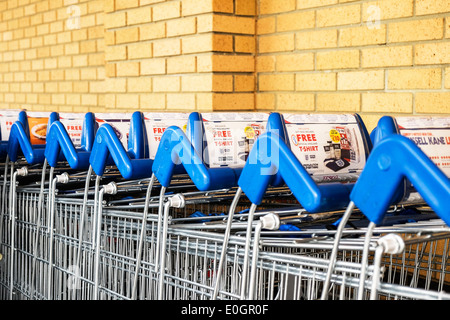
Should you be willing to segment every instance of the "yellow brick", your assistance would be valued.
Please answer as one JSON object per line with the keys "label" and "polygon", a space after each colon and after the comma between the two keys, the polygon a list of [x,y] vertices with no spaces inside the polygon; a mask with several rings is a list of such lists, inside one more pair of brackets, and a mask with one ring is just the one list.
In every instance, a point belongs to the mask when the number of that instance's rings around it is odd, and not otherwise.
{"label": "yellow brick", "polygon": [[156,5],[158,6],[153,7],[153,20],[156,21],[165,20],[180,17],[181,11],[181,2],[179,1],[171,1],[161,4]]}
{"label": "yellow brick", "polygon": [[446,38],[450,38],[450,19],[448,16],[446,19],[445,30],[445,32]]}
{"label": "yellow brick", "polygon": [[139,6],[139,0],[115,0],[115,10],[120,10],[124,9],[135,8]]}
{"label": "yellow brick", "polygon": [[316,69],[319,70],[334,69],[359,68],[359,54],[360,56],[359,50],[341,50],[339,51],[321,52],[317,53],[316,58]]}
{"label": "yellow brick", "polygon": [[315,24],[315,11],[301,11],[299,12],[289,13],[285,14],[281,14],[277,16],[277,32],[280,32],[298,30],[310,28],[313,28]]}
{"label": "yellow brick", "polygon": [[186,75],[181,77],[181,91],[188,92],[203,92],[201,91],[210,92],[212,89],[212,75],[210,74],[206,74],[204,75]]}
{"label": "yellow brick", "polygon": [[427,43],[419,44],[415,45],[415,63],[419,65],[432,64],[443,64],[450,63],[450,41],[445,42]]}
{"label": "yellow brick", "polygon": [[235,36],[235,52],[250,53],[255,53],[256,40],[255,37],[251,36]]}
{"label": "yellow brick", "polygon": [[139,76],[139,69],[140,65],[139,62],[121,62],[116,65],[116,72],[118,77],[137,76]]}
{"label": "yellow brick", "polygon": [[119,94],[117,95],[116,96],[116,108],[120,109],[124,109],[135,110],[138,108],[139,104],[139,94]]}
{"label": "yellow brick", "polygon": [[347,28],[340,30],[339,37],[339,45],[344,47],[347,46],[356,46],[378,44],[382,44],[386,43],[386,25],[382,25],[378,28],[370,28],[366,26],[359,27],[353,28]]}
{"label": "yellow brick", "polygon": [[255,104],[256,102],[256,109],[259,110],[274,110],[276,106],[275,105],[275,94],[267,93],[256,93]]}
{"label": "yellow brick", "polygon": [[152,88],[152,78],[139,77],[137,78],[128,78],[127,81],[127,91],[130,92],[141,92],[145,93],[147,92],[151,92]]}
{"label": "yellow brick", "polygon": [[301,32],[296,34],[296,48],[300,50],[307,49],[326,48],[337,47],[337,30],[320,30],[318,31]]}
{"label": "yellow brick", "polygon": [[307,111],[313,111],[315,108],[314,102],[315,100],[314,94],[296,93],[280,93],[276,95],[277,103],[277,110],[283,111],[284,110]]}
{"label": "yellow brick", "polygon": [[366,112],[380,112],[384,113],[388,112],[409,113],[413,112],[413,97],[412,93],[362,93],[362,107],[361,111]]}
{"label": "yellow brick", "polygon": [[373,89],[371,90],[380,89],[384,89],[384,70],[374,70],[372,71],[362,71],[346,72],[338,73],[338,90],[364,90]]}
{"label": "yellow brick", "polygon": [[181,53],[181,40],[177,38],[173,38],[175,39],[170,39],[157,41],[153,43],[153,53],[155,57],[167,56],[178,55]]}
{"label": "yellow brick", "polygon": [[197,93],[196,96],[196,107],[198,111],[203,112],[209,112],[213,111],[213,97],[214,93]]}
{"label": "yellow brick", "polygon": [[264,36],[259,38],[259,53],[280,52],[293,51],[295,45],[294,38],[294,34],[281,34],[283,35]]}
{"label": "yellow brick", "polygon": [[212,76],[212,91],[215,92],[232,92],[233,90],[233,76],[231,75],[221,75],[215,74],[213,75]]}
{"label": "yellow brick", "polygon": [[95,40],[90,40],[92,41],[84,41],[80,43],[80,53],[92,53],[97,52],[97,44]]}
{"label": "yellow brick", "polygon": [[153,55],[152,45],[153,44],[144,42],[145,43],[134,43],[127,46],[128,55],[128,59],[134,59],[151,58]]}
{"label": "yellow brick", "polygon": [[73,66],[76,67],[83,67],[88,65],[88,56],[86,55],[77,55],[79,56],[75,56],[72,58]]}
{"label": "yellow brick", "polygon": [[105,31],[105,44],[108,45],[114,45],[115,43],[115,32],[107,31]]}
{"label": "yellow brick", "polygon": [[450,92],[417,92],[415,95],[415,111],[419,113],[441,113],[448,114],[450,109]]}
{"label": "yellow brick", "polygon": [[139,29],[137,28],[129,28],[125,29],[121,29],[115,32],[116,36],[116,44],[120,44],[133,42],[137,42],[139,39]]}
{"label": "yellow brick", "polygon": [[360,102],[361,98],[359,93],[318,93],[316,99],[316,105],[317,111],[336,112],[359,112],[360,108]]}
{"label": "yellow brick", "polygon": [[167,32],[167,37],[171,37],[176,36],[192,34],[196,33],[196,20],[193,16],[188,18],[176,19],[168,21],[166,24]]}
{"label": "yellow brick", "polygon": [[413,0],[398,0],[394,3],[389,0],[381,0],[377,1],[373,1],[362,4],[362,12],[363,22],[371,21],[372,22],[376,22],[375,19],[385,20],[390,19],[405,17],[409,17],[413,15]]}
{"label": "yellow brick", "polygon": [[235,13],[238,15],[255,15],[256,13],[256,0],[236,0],[235,3]]}
{"label": "yellow brick", "polygon": [[231,35],[221,34],[201,34],[190,37],[186,37],[181,39],[182,43],[182,50],[183,54],[195,53],[202,52],[209,52],[213,51],[220,52],[233,52],[233,38]]}
{"label": "yellow brick", "polygon": [[81,97],[81,105],[85,105],[83,106],[89,105],[96,106],[98,101],[97,99],[97,95],[93,94],[83,94]]}
{"label": "yellow brick", "polygon": [[336,73],[324,73],[300,73],[296,74],[296,79],[295,77],[296,82],[295,86],[297,91],[329,91],[336,90]]}
{"label": "yellow brick", "polygon": [[141,75],[150,75],[165,74],[166,72],[166,60],[163,58],[155,58],[151,59],[147,59],[140,62],[141,64]]}
{"label": "yellow brick", "polygon": [[450,67],[446,67],[448,68],[445,68],[445,88],[449,89],[450,87]]}
{"label": "yellow brick", "polygon": [[178,57],[173,57],[167,58],[167,72],[168,74],[177,73],[192,73],[196,72],[196,57],[194,56],[182,56]]}
{"label": "yellow brick", "polygon": [[360,4],[356,5],[351,5],[335,7],[322,9],[318,9],[316,13],[317,22],[317,26],[320,27],[333,26],[350,24],[359,23],[361,19]]}
{"label": "yellow brick", "polygon": [[268,17],[264,17],[257,20],[256,28],[257,34],[262,35],[260,34],[265,34],[274,33],[276,28],[276,20],[274,17],[270,16]]}
{"label": "yellow brick", "polygon": [[151,22],[152,18],[152,11],[151,7],[141,7],[143,8],[133,9],[126,12],[127,18],[127,24],[130,25],[140,24],[144,23]]}
{"label": "yellow brick", "polygon": [[260,10],[260,14],[264,15],[265,14],[271,14],[283,12],[291,11],[296,9],[296,0],[260,0],[259,2]]}
{"label": "yellow brick", "polygon": [[450,3],[446,0],[416,0],[416,15],[421,15],[439,13],[448,13],[450,10]]}
{"label": "yellow brick", "polygon": [[213,96],[213,105],[214,111],[250,111],[254,110],[254,95],[251,93],[214,93]]}
{"label": "yellow brick", "polygon": [[294,74],[271,74],[267,75],[261,74],[259,76],[259,91],[292,91],[295,89],[295,85]]}
{"label": "yellow brick", "polygon": [[248,34],[255,35],[255,19],[250,17],[244,17],[223,15],[219,15],[215,14],[213,17],[213,24],[214,32],[221,32],[241,34]]}
{"label": "yellow brick", "polygon": [[302,53],[300,54],[284,54],[276,56],[276,71],[295,71],[314,70],[314,53]]}
{"label": "yellow brick", "polygon": [[166,30],[165,23],[150,23],[152,24],[141,26],[139,29],[140,40],[150,40],[164,38],[166,35]]}
{"label": "yellow brick", "polygon": [[436,68],[430,69],[418,68],[414,69],[388,70],[388,89],[434,89],[441,88],[442,81],[441,78],[441,69]]}
{"label": "yellow brick", "polygon": [[127,19],[126,12],[116,12],[118,13],[114,13],[106,14],[106,16],[105,14],[104,25],[106,29],[122,27],[126,26],[127,22]]}
{"label": "yellow brick", "polygon": [[242,56],[238,55],[233,56],[229,55],[217,55],[212,55],[213,67],[213,72],[254,72],[255,67],[254,58],[253,56],[243,55]]}
{"label": "yellow brick", "polygon": [[141,94],[139,95],[140,101],[139,100],[140,106],[140,108],[145,109],[163,110],[166,106],[166,101],[165,94],[149,93],[151,94]]}
{"label": "yellow brick", "polygon": [[339,1],[337,0],[297,0],[297,9],[301,9],[317,7],[324,6],[328,5],[335,4]]}
{"label": "yellow brick", "polygon": [[167,94],[167,108],[171,110],[194,110],[195,108],[196,103],[195,94],[186,93],[176,94],[170,93],[172,94]]}
{"label": "yellow brick", "polygon": [[105,54],[102,52],[94,54],[89,54],[88,57],[88,65],[91,66],[101,66],[100,70],[101,68],[102,70],[105,63]]}
{"label": "yellow brick", "polygon": [[256,71],[259,72],[271,72],[275,71],[275,57],[273,56],[257,56],[256,59]]}
{"label": "yellow brick", "polygon": [[105,32],[105,28],[102,26],[96,26],[98,27],[89,28],[88,31],[88,38],[91,39],[101,39],[103,42],[104,40]]}
{"label": "yellow brick", "polygon": [[197,72],[212,72],[213,70],[213,55],[207,54],[209,55],[201,55],[197,56]]}
{"label": "yellow brick", "polygon": [[233,13],[233,1],[231,0],[183,0],[182,5],[182,12],[183,16],[194,15],[198,15],[203,13],[220,12],[229,13]]}
{"label": "yellow brick", "polygon": [[255,77],[252,75],[235,75],[234,80],[234,91],[237,92],[254,92],[255,88]]}
{"label": "yellow brick", "polygon": [[97,72],[96,68],[82,68],[84,69],[80,70],[80,79],[83,80],[96,80],[97,78]]}
{"label": "yellow brick", "polygon": [[180,81],[180,77],[169,76],[159,76],[153,78],[153,91],[156,92],[176,92],[180,91],[180,87],[181,85]]}
{"label": "yellow brick", "polygon": [[441,39],[443,36],[443,28],[444,22],[443,18],[437,18],[435,19],[417,20],[395,23],[389,24],[389,42],[398,42],[413,41],[424,40]]}
{"label": "yellow brick", "polygon": [[105,68],[105,73],[107,77],[116,77],[116,64],[112,64],[106,63]]}
{"label": "yellow brick", "polygon": [[413,58],[412,57],[412,46],[398,46],[394,47],[390,47],[376,48],[364,49],[361,51],[362,55],[362,68],[375,67],[400,66],[411,66]]}

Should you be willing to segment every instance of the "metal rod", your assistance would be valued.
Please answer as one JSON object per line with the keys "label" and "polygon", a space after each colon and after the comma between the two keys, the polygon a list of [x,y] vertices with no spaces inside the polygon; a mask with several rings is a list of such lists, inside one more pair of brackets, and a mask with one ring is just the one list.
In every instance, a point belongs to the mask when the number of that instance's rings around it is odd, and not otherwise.
{"label": "metal rod", "polygon": [[343,216],[336,232],[335,239],[333,247],[331,254],[328,268],[326,278],[324,284],[321,299],[322,300],[328,299],[327,298],[331,278],[334,268],[336,262],[337,252],[339,248],[339,244],[343,229],[346,227],[347,222],[351,215],[355,205],[351,200]]}
{"label": "metal rod", "polygon": [[140,235],[138,248],[136,256],[136,261],[135,274],[133,282],[132,296],[131,299],[136,300],[137,284],[141,262],[144,239],[146,231],[147,223],[147,219],[149,208],[148,209],[149,201],[154,182],[156,178],[154,174],[152,174],[146,193],[145,204],[142,220],[142,225]]}

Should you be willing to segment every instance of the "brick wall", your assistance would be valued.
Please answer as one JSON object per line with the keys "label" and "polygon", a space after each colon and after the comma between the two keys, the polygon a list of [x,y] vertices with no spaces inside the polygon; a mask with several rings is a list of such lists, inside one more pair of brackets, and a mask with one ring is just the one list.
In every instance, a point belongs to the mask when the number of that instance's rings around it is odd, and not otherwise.
{"label": "brick wall", "polygon": [[109,107],[121,110],[141,109],[150,110],[228,110],[244,109],[254,110],[254,85],[255,17],[256,7],[254,1],[240,0],[174,0],[170,1],[152,0],[131,1],[127,0],[107,0],[105,9],[106,49],[106,102]]}
{"label": "brick wall", "polygon": [[450,2],[446,0],[391,0],[369,1],[335,0],[259,0],[257,31],[258,51],[256,65],[257,81],[256,110],[270,110],[308,112],[359,112],[369,128],[373,128],[381,115],[388,114],[421,114],[450,114]]}
{"label": "brick wall", "polygon": [[[5,0],[0,2],[0,108],[26,108],[30,110],[60,111],[69,112],[95,110],[102,110],[104,106],[103,81],[105,77],[104,64],[103,0],[78,1],[58,0]],[[72,4],[76,4],[79,11],[79,20],[72,20],[73,12]]]}
{"label": "brick wall", "polygon": [[[419,115],[448,114],[450,109],[450,2],[444,0],[186,0],[0,0],[0,108],[26,108],[30,110],[120,112],[161,110],[178,111],[236,111],[247,110],[293,112],[359,112],[371,129],[382,114]],[[74,19],[74,9],[78,9],[79,19]]]}

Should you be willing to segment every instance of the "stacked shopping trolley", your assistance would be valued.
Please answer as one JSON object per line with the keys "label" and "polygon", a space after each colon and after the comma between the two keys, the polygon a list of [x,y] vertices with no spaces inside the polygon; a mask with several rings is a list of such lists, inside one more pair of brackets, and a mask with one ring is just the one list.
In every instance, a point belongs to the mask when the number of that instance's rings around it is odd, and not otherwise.
{"label": "stacked shopping trolley", "polygon": [[202,113],[141,113],[120,114],[32,113],[11,110],[0,117],[2,166],[0,228],[0,299],[25,300],[88,300],[103,299],[140,300],[188,300],[435,299],[450,299],[449,252],[450,226],[450,117],[382,117],[370,136],[358,114]]}

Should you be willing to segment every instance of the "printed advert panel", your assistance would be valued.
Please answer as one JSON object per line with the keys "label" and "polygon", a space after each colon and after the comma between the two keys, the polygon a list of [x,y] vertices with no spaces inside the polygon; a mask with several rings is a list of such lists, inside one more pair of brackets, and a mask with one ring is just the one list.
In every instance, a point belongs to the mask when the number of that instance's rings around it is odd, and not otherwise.
{"label": "printed advert panel", "polygon": [[288,137],[289,135],[291,149],[303,166],[312,176],[317,182],[346,181],[352,181],[356,179],[364,167],[366,161],[366,157],[363,138],[361,131],[355,116],[351,115],[330,115],[320,114],[314,115],[292,114],[284,115]]}
{"label": "printed advert panel", "polygon": [[49,119],[45,117],[28,117],[28,121],[30,130],[30,143],[33,145],[40,145],[45,144],[46,140],[47,128]]}
{"label": "printed advert panel", "polygon": [[396,120],[400,133],[414,142],[449,178],[450,176],[450,117],[398,117]]}
{"label": "printed advert panel", "polygon": [[74,147],[79,148],[81,145],[81,137],[83,126],[84,116],[86,115],[82,114],[60,114],[60,120],[66,129],[67,132],[74,146]]}
{"label": "printed advert panel", "polygon": [[128,140],[130,124],[130,121],[132,114],[126,113],[122,114],[114,113],[103,113],[101,114],[95,114],[97,123],[100,127],[103,124],[108,123],[112,127],[125,149],[127,150],[128,144]]}
{"label": "printed advert panel", "polygon": [[211,168],[224,166],[233,167],[243,167],[248,157],[250,151],[257,137],[265,131],[268,115],[264,113],[208,113],[202,114],[204,123],[205,133],[205,138],[207,142],[207,149],[204,155],[205,161]]}
{"label": "printed advert panel", "polygon": [[146,113],[144,114],[149,145],[150,156],[151,160],[155,158],[161,138],[164,132],[168,127],[172,126],[176,126],[186,131],[187,122],[189,114],[185,113]]}

